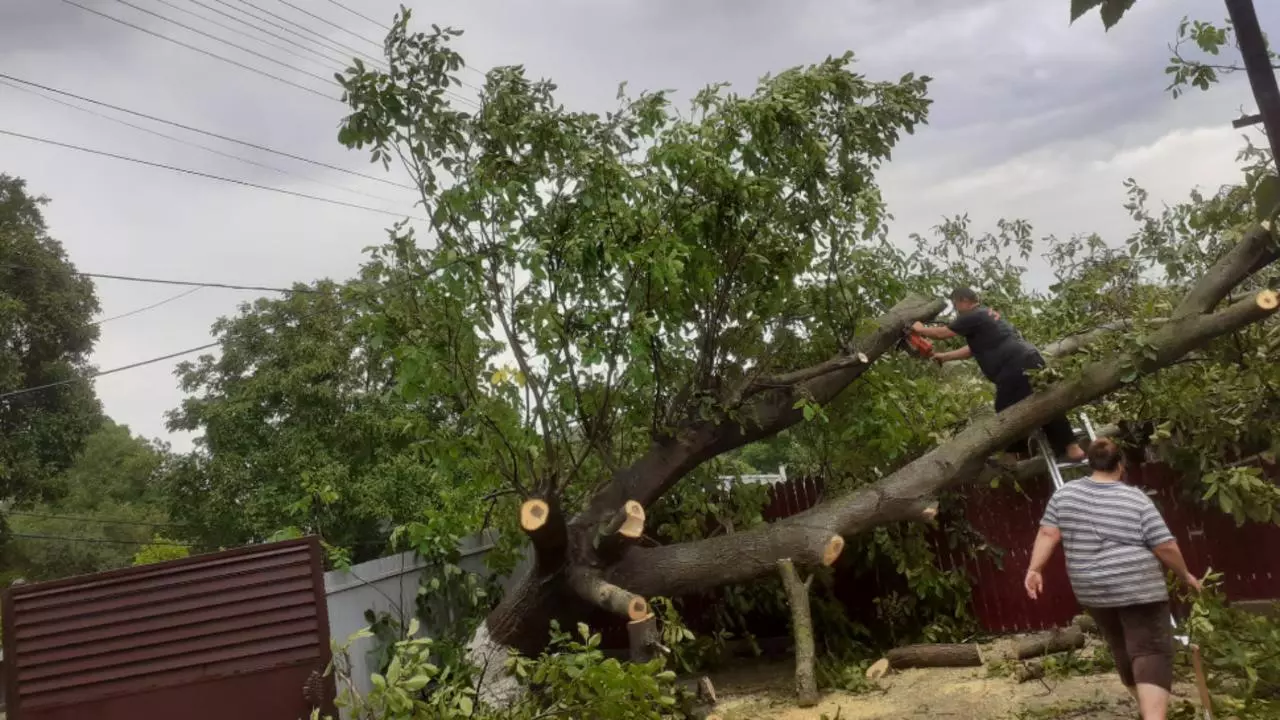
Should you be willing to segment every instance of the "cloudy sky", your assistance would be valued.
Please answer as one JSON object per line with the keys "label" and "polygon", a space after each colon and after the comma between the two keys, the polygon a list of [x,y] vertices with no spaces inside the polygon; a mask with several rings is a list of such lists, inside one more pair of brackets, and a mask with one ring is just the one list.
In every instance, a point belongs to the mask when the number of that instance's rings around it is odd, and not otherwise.
{"label": "cloudy sky", "polygon": [[[1158,200],[1177,201],[1196,185],[1211,188],[1236,179],[1234,156],[1243,142],[1229,121],[1253,105],[1242,77],[1175,101],[1164,91],[1168,43],[1181,16],[1217,20],[1226,13],[1217,0],[1143,0],[1115,30],[1105,34],[1095,14],[1070,27],[1066,0],[542,0],[406,0],[420,22],[464,28],[460,49],[473,68],[516,63],[557,81],[570,107],[603,110],[613,106],[617,85],[690,91],[717,80],[748,86],[760,75],[852,49],[869,76],[891,80],[910,70],[934,76],[931,123],[905,142],[880,179],[896,218],[893,233],[926,232],[945,215],[967,212],[983,228],[1001,217],[1029,218],[1041,233],[1099,232],[1115,240],[1129,233],[1121,182],[1133,176]],[[51,197],[47,220],[81,271],[273,286],[353,274],[364,247],[380,242],[391,217],[173,173],[0,135],[0,171],[25,177],[33,191]],[[245,0],[77,0],[80,5],[144,28],[129,28],[59,0],[4,0],[0,5],[0,73],[359,171],[376,172],[361,155],[344,150],[334,139],[343,106],[149,35],[150,30],[324,91],[313,78],[184,30],[144,11],[179,20],[276,59],[327,77],[314,54],[272,39],[304,57],[285,54],[196,18],[192,12],[236,29],[247,29],[203,6],[235,15]],[[413,202],[410,192],[158,126],[151,127],[287,170],[291,176],[156,137],[0,84],[0,129],[379,208],[401,210]],[[255,293],[205,289],[154,310],[104,324],[94,362],[109,369],[209,342],[209,323]],[[181,401],[170,361],[100,378],[96,386],[109,414],[146,436],[166,437],[184,449],[191,439],[167,434],[162,415]],[[329,0],[289,0],[351,32],[328,26],[278,0],[248,0],[285,27],[307,26],[337,43],[377,52],[354,35],[379,40],[380,30]],[[182,289],[103,280],[97,285],[106,318],[170,298]],[[342,0],[367,15],[388,21],[399,3],[389,0]],[[1280,33],[1280,6],[1259,2],[1263,25]],[[306,44],[301,37],[264,25],[282,37]]]}

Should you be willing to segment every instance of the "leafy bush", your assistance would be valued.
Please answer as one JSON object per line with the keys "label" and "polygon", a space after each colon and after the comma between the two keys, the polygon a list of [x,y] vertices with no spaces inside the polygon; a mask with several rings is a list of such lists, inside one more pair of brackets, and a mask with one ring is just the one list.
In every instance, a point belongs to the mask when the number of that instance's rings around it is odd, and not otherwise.
{"label": "leafy bush", "polygon": [[[600,634],[593,634],[585,624],[578,625],[577,639],[554,624],[548,648],[535,659],[512,654],[507,666],[528,691],[513,706],[498,710],[476,704],[477,690],[469,669],[433,664],[434,640],[414,637],[420,628],[416,618],[408,626],[408,638],[391,645],[387,672],[372,675],[373,689],[363,696],[353,687],[348,649],[353,642],[375,635],[368,628],[355,634],[342,646],[335,646],[331,668],[339,687],[337,706],[355,720],[549,720],[553,718],[590,718],[600,720],[675,720],[685,717],[692,698],[675,685],[675,673],[664,669],[662,658],[644,664],[626,663],[605,656],[600,649]],[[312,713],[312,720],[322,720],[319,710]]]}

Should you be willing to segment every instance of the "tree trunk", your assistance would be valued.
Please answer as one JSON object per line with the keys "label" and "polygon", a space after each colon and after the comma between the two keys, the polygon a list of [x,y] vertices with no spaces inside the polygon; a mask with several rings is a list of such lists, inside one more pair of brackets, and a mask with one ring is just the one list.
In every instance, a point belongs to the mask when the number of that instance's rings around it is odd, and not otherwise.
{"label": "tree trunk", "polygon": [[1015,655],[1017,659],[1022,660],[1083,648],[1085,644],[1085,637],[1081,628],[1073,625],[1068,627],[1054,630],[1022,640],[1015,647]]}
{"label": "tree trunk", "polygon": [[796,687],[799,707],[805,708],[815,706],[819,700],[814,666],[815,652],[815,641],[811,617],[809,592],[812,576],[804,581],[801,580],[791,560],[783,558],[777,562],[791,611],[794,640],[795,670]]}
{"label": "tree trunk", "polygon": [[[1274,291],[1256,292],[1218,308],[1238,284],[1276,259],[1277,249],[1268,230],[1252,229],[1203,276],[1159,328],[1146,336],[1142,355],[1109,357],[1087,364],[1077,375],[1042,390],[1002,412],[974,422],[950,440],[878,481],[794,516],[727,535],[668,546],[644,547],[632,543],[637,515],[628,500],[646,508],[697,466],[723,453],[777,433],[803,420],[797,398],[828,404],[875,361],[898,344],[906,325],[938,315],[944,303],[908,297],[880,318],[876,327],[855,339],[846,353],[811,368],[770,378],[796,384],[783,387],[753,383],[727,391],[721,400],[726,409],[710,419],[695,417],[652,442],[651,448],[594,493],[581,514],[568,521],[561,516],[557,497],[531,498],[522,511],[522,526],[534,546],[534,567],[502,600],[485,621],[489,642],[536,654],[545,644],[549,623],[588,602],[635,620],[653,595],[680,596],[778,573],[778,560],[786,558],[801,566],[831,565],[840,555],[844,538],[890,522],[927,519],[935,495],[949,486],[979,478],[1043,472],[1043,460],[1036,458],[1007,468],[989,464],[991,454],[1071,409],[1112,392],[1138,375],[1157,371],[1216,338],[1272,316],[1280,304]],[[940,652],[944,662],[978,664],[976,647]],[[905,648],[894,651],[902,663],[913,657]]]}
{"label": "tree trunk", "polygon": [[647,617],[629,622],[627,627],[629,640],[630,661],[637,663],[646,663],[658,656],[661,647],[659,630],[656,617],[650,613]]}
{"label": "tree trunk", "polygon": [[921,644],[901,647],[888,651],[887,656],[890,667],[895,670],[910,668],[945,667],[968,667],[983,665],[979,647],[975,644]]}

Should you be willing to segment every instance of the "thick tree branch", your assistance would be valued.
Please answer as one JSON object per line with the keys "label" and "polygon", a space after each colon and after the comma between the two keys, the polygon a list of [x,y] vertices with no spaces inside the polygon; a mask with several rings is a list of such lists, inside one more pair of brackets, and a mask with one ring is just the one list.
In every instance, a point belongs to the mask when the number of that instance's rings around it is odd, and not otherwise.
{"label": "thick tree branch", "polygon": [[[854,339],[848,356],[859,361],[821,373],[809,373],[812,377],[781,388],[763,390],[739,407],[735,419],[720,417],[688,423],[671,436],[656,439],[645,453],[630,466],[621,470],[593,497],[587,509],[573,524],[599,524],[630,498],[647,507],[690,471],[709,459],[762,438],[771,436],[802,421],[804,413],[795,407],[796,398],[804,396],[819,404],[829,403],[881,356],[896,346],[905,327],[917,320],[930,320],[943,310],[945,302],[914,297],[904,299],[879,318],[875,329]],[[867,357],[867,363],[860,363],[860,356]],[[767,562],[772,570],[773,559]]]}
{"label": "thick tree branch", "polygon": [[1174,319],[1211,311],[1243,280],[1276,260],[1280,251],[1271,232],[1260,224],[1246,232],[1243,238],[1200,278],[1196,285],[1184,298],[1173,313]]}
{"label": "thick tree branch", "polygon": [[535,558],[540,568],[551,571],[563,564],[568,543],[568,535],[566,523],[557,500],[554,496],[548,499],[534,498],[526,500],[520,507],[520,527],[530,539],[535,551]]}
{"label": "thick tree branch", "polygon": [[[801,564],[819,562],[832,534],[848,536],[888,522],[921,517],[926,500],[947,486],[980,474],[988,456],[1055,417],[1121,387],[1132,372],[1153,373],[1215,338],[1274,315],[1278,304],[1275,292],[1263,291],[1212,314],[1185,315],[1174,319],[1148,337],[1150,356],[1110,358],[1087,365],[1076,378],[1057,383],[1002,412],[975,422],[947,442],[876,483],[773,524],[695,542],[655,548],[635,548],[609,570],[609,577],[626,578],[628,587],[645,594],[677,595],[706,590],[724,584],[746,581],[773,572],[777,560],[786,556]],[[1190,295],[1213,304],[1232,289],[1221,280],[1234,274],[1237,283],[1248,276],[1241,268],[1256,267],[1258,254],[1248,250],[1229,252]],[[1241,244],[1256,247],[1262,240],[1247,236]]]}
{"label": "thick tree branch", "polygon": [[791,372],[778,375],[761,377],[751,382],[743,393],[744,397],[753,395],[769,389],[785,389],[830,373],[855,367],[868,365],[870,361],[867,355],[859,352],[851,355],[841,355],[819,364]]}
{"label": "thick tree branch", "polygon": [[599,571],[581,566],[575,566],[568,569],[567,578],[571,589],[582,598],[607,611],[633,621],[643,620],[651,614],[647,601],[641,596],[623,589],[605,580]]}
{"label": "thick tree branch", "polygon": [[[1046,358],[1060,358],[1081,351],[1106,336],[1118,332],[1131,330],[1135,325],[1134,321],[1126,319],[1105,323],[1092,329],[1062,338],[1041,348],[1042,355]],[[1150,320],[1152,324],[1161,325],[1168,321],[1166,317]]]}

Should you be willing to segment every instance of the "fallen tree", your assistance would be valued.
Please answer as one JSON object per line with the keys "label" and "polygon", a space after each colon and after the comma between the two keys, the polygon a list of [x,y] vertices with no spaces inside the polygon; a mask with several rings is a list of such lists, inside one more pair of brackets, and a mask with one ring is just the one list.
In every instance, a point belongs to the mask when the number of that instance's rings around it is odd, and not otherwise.
{"label": "fallen tree", "polygon": [[[400,392],[415,401],[449,407],[457,421],[415,427],[437,468],[490,491],[514,490],[520,505],[503,507],[532,547],[532,564],[486,619],[471,648],[475,664],[497,671],[508,647],[532,654],[544,647],[552,620],[569,621],[596,607],[635,624],[644,649],[654,645],[649,598],[685,595],[775,574],[784,558],[800,569],[833,565],[850,537],[888,523],[931,518],[940,493],[959,484],[1000,474],[1030,477],[1044,467],[1037,459],[1008,468],[991,463],[992,454],[1066,411],[1095,400],[1276,312],[1275,292],[1244,284],[1277,259],[1276,242],[1261,226],[1243,235],[1193,282],[1127,288],[1130,309],[1182,293],[1164,317],[1113,318],[1054,347],[1050,355],[1079,351],[1105,335],[1152,327],[1134,346],[1065,370],[1031,397],[1002,413],[981,418],[912,460],[900,462],[881,476],[787,519],[685,542],[648,541],[647,511],[673,489],[747,446],[801,425],[829,422],[831,412],[853,425],[868,382],[919,381],[881,369],[911,323],[933,319],[945,309],[939,290],[971,276],[882,244],[884,211],[873,177],[898,138],[924,120],[926,79],[909,75],[894,83],[873,83],[849,70],[849,55],[765,79],[749,98],[710,88],[695,99],[692,118],[674,113],[665,94],[644,94],[606,116],[569,112],[554,100],[552,83],[530,81],[518,67],[491,70],[475,112],[452,108],[444,94],[462,61],[448,46],[453,30],[413,36],[400,17],[387,40],[391,72],[354,67],[342,81],[352,110],[339,136],[349,146],[371,148],[376,160],[400,157],[421,193],[436,245],[419,250],[411,233],[398,231],[369,272],[410,279],[399,298],[379,298],[383,322],[406,325],[413,341],[395,350]],[[1081,276],[1096,297],[1110,277]],[[920,448],[932,429],[923,427],[902,447]],[[1237,288],[1245,295],[1222,305]]]}

